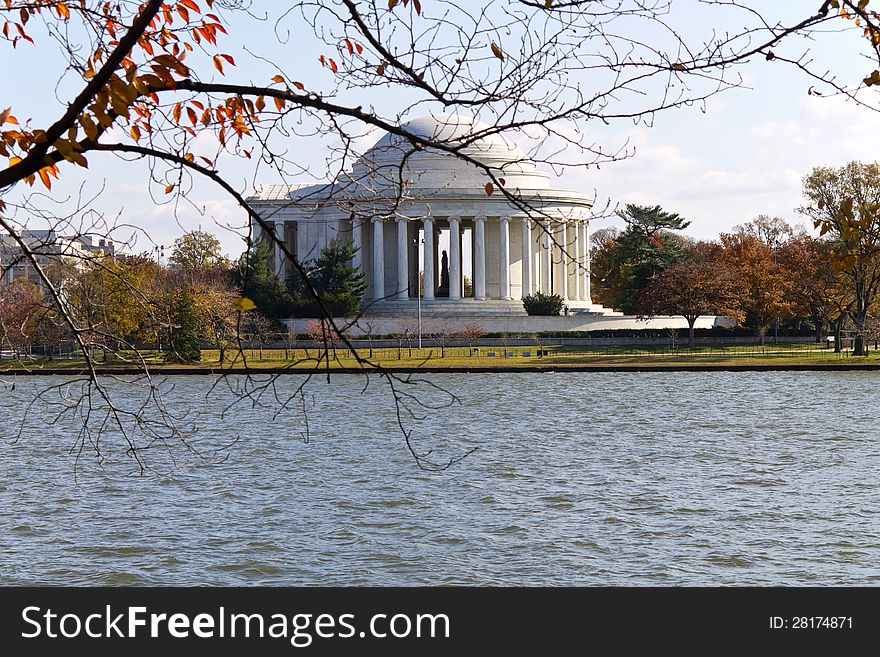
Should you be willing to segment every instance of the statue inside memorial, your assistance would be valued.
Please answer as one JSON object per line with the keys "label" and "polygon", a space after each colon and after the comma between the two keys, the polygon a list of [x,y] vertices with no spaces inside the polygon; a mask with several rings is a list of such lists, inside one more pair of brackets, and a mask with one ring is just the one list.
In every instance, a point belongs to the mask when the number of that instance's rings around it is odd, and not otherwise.
{"label": "statue inside memorial", "polygon": [[443,249],[441,257],[440,284],[437,294],[438,297],[449,297],[449,265],[447,251]]}

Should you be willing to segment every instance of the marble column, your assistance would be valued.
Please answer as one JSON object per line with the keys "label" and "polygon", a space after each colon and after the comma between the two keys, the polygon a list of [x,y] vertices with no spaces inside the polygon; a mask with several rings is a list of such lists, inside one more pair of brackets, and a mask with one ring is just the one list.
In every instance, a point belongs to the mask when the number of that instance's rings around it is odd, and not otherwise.
{"label": "marble column", "polygon": [[569,298],[568,272],[569,268],[569,252],[567,223],[564,221],[560,223],[558,240],[560,245],[561,275],[561,280],[558,288],[560,296],[567,301]]}
{"label": "marble column", "polygon": [[424,291],[423,298],[426,300],[434,300],[434,287],[435,283],[434,264],[435,253],[434,244],[434,230],[433,221],[430,217],[423,220],[424,245],[423,252],[424,263],[423,274],[423,281]]}
{"label": "marble column", "polygon": [[532,266],[531,243],[531,227],[529,218],[525,217],[522,222],[522,297],[528,296],[532,290]]}
{"label": "marble column", "polygon": [[543,232],[542,241],[542,263],[541,272],[542,276],[541,291],[545,294],[552,294],[551,284],[552,282],[551,271],[552,264],[551,251],[551,237],[550,232],[552,228],[550,222],[541,222],[540,227]]}
{"label": "marble column", "polygon": [[397,298],[405,300],[409,298],[408,283],[408,275],[409,271],[408,262],[408,220],[405,218],[397,218]]}
{"label": "marble column", "polygon": [[352,261],[352,266],[358,269],[363,269],[363,257],[362,250],[363,246],[362,233],[363,228],[361,220],[356,217],[352,217],[351,221],[352,225],[352,242],[355,252]]}
{"label": "marble column", "polygon": [[474,286],[474,296],[476,300],[486,300],[486,278],[485,274],[486,270],[485,235],[485,217],[475,217],[474,220]]}
{"label": "marble column", "polygon": [[274,224],[274,234],[276,239],[273,240],[274,250],[275,270],[277,275],[282,281],[286,281],[285,270],[285,263],[286,265],[285,255],[282,248],[285,238],[285,221],[276,221]]}
{"label": "marble column", "polygon": [[590,272],[591,266],[590,243],[590,230],[589,221],[584,222],[584,238],[583,242],[584,256],[584,269],[583,273],[584,287],[584,300],[592,303],[591,294],[591,283]]}
{"label": "marble column", "polygon": [[462,279],[461,268],[461,256],[460,221],[459,217],[449,217],[450,237],[449,270],[449,299],[458,300],[461,298],[461,283]]}
{"label": "marble column", "polygon": [[499,231],[499,295],[501,299],[510,300],[510,260],[509,217],[501,217]]}
{"label": "marble column", "polygon": [[384,269],[384,223],[382,217],[373,217],[373,260],[372,264],[373,296],[374,299],[382,299],[385,295],[384,284],[385,280]]}
{"label": "marble column", "polygon": [[573,226],[575,233],[574,232],[573,254],[574,276],[575,288],[573,292],[573,299],[579,300],[583,300],[583,277],[581,273],[581,269],[583,265],[582,242],[582,222],[576,221]]}

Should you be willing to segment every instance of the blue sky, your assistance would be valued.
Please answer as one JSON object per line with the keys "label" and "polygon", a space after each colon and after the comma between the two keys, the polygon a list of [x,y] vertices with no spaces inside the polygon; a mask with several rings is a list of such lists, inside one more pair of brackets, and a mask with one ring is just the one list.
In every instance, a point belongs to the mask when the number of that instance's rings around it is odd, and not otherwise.
{"label": "blue sky", "polygon": [[[741,69],[745,88],[727,91],[710,99],[705,106],[684,108],[657,114],[651,127],[623,120],[609,125],[590,123],[579,126],[595,141],[611,148],[628,142],[635,154],[625,161],[588,169],[563,170],[559,186],[597,193],[598,202],[659,204],[692,220],[688,235],[709,238],[764,213],[801,221],[794,209],[801,203],[800,180],[813,166],[842,164],[853,159],[873,161],[880,150],[880,115],[841,99],[811,96],[807,90],[815,83],[791,67],[759,59]],[[240,232],[246,221],[243,212],[211,184],[197,184],[179,206],[165,204],[160,185],[153,184],[154,198],[149,195],[148,173],[142,165],[122,166],[112,156],[93,154],[88,172],[67,169],[52,191],[53,199],[60,201],[80,194],[97,195],[93,209],[143,229],[134,250],[148,250],[153,243],[169,245],[181,232],[199,227],[218,234],[228,254],[235,257],[241,250]],[[272,21],[232,19],[222,50],[234,54],[238,66],[228,70],[226,80],[265,82],[275,71],[260,58],[289,63],[309,89],[320,90],[328,85],[328,72],[316,63],[322,49],[303,21],[291,17],[282,25],[291,32],[285,44],[277,42]],[[53,119],[77,89],[76,81],[58,81],[62,71],[57,47],[44,35],[37,35],[37,47],[22,45],[14,52],[6,46],[0,49],[5,93],[0,105],[13,107],[18,118],[33,117],[36,127]],[[834,70],[840,81],[854,85],[873,69],[860,56],[860,40],[850,34],[827,34],[813,42],[794,41],[779,49],[780,54],[797,56],[809,49],[818,70]],[[670,18],[686,36],[701,39],[739,24],[709,23],[694,0],[676,0],[677,11]],[[254,161],[241,161],[222,171],[239,190],[248,191],[255,182],[282,182],[271,170],[257,170]],[[326,147],[314,140],[292,137],[285,146],[300,154],[313,169],[321,171]],[[783,19],[819,5],[809,0],[780,0],[770,3],[756,0],[750,4]],[[393,114],[408,98],[383,90],[377,93],[363,92],[363,102]],[[258,11],[281,4],[257,2]],[[602,220],[595,227],[614,223]],[[290,182],[310,180],[303,176]]]}

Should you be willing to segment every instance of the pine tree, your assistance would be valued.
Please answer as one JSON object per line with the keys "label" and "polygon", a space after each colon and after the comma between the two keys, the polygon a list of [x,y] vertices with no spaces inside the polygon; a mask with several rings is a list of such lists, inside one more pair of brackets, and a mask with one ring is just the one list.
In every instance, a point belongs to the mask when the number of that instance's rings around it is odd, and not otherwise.
{"label": "pine tree", "polygon": [[168,362],[189,363],[201,361],[201,350],[200,339],[198,331],[199,319],[193,294],[189,288],[185,287],[174,291],[170,311],[170,325],[168,331],[168,338],[164,346],[164,360]]}
{"label": "pine tree", "polygon": [[[328,311],[334,316],[355,316],[360,313],[362,296],[367,288],[362,271],[350,263],[357,251],[351,240],[333,239],[321,252],[318,258],[304,263],[309,281]],[[319,317],[322,313],[321,308],[298,274],[293,274],[289,281],[289,287],[298,305],[297,312],[299,316]]]}

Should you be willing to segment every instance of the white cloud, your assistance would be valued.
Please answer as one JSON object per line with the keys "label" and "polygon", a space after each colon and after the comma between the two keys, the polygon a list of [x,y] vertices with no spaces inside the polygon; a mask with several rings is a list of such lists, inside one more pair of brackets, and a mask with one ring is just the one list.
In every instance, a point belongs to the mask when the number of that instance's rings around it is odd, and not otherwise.
{"label": "white cloud", "polygon": [[776,214],[798,224],[804,221],[794,210],[801,202],[801,179],[815,166],[825,165],[838,166],[852,160],[874,161],[880,152],[880,114],[836,98],[803,98],[793,101],[780,119],[767,109],[767,118],[748,126],[749,117],[733,116],[724,112],[713,112],[699,121],[688,135],[649,128],[629,128],[618,135],[628,139],[635,148],[635,156],[626,160],[596,168],[566,170],[562,185],[588,191],[597,190],[599,200],[609,197],[616,203],[659,204],[692,220],[688,233],[700,237],[712,237],[760,214]]}

